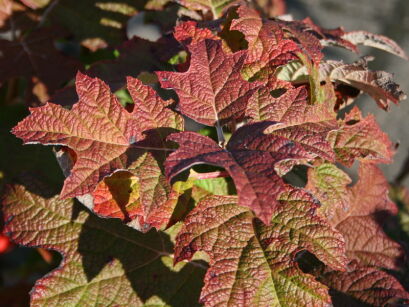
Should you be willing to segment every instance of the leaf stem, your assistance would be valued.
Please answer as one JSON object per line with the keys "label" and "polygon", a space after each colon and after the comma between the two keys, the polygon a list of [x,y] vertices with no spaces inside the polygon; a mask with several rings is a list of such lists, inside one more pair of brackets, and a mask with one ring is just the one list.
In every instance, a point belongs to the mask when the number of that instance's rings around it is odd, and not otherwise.
{"label": "leaf stem", "polygon": [[218,140],[219,146],[222,146],[220,147],[224,148],[225,142],[225,140],[222,127],[221,126],[219,121],[217,120],[216,124],[216,128]]}
{"label": "leaf stem", "polygon": [[133,145],[135,144],[131,145],[134,148],[149,150],[166,151],[176,151],[176,149],[167,148],[159,147],[152,147]]}

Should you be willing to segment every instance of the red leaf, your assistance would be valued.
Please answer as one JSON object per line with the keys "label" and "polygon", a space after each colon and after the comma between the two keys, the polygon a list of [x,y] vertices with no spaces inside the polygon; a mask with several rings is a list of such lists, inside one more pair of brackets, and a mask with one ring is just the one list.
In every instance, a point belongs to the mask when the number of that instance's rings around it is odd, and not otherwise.
{"label": "red leaf", "polygon": [[296,43],[288,39],[284,39],[284,34],[279,24],[273,21],[269,21],[263,22],[259,15],[256,11],[245,6],[240,6],[237,10],[239,18],[232,20],[230,29],[239,31],[243,33],[248,43],[248,54],[243,68],[243,72],[247,79],[255,76],[259,77],[268,75],[277,67],[285,64],[292,60],[297,59],[295,53],[301,51]]}
{"label": "red leaf", "polygon": [[206,40],[188,46],[191,56],[191,63],[188,71],[183,73],[169,72],[162,71],[157,73],[161,85],[165,88],[171,88],[175,90],[179,97],[179,106],[182,113],[187,116],[200,123],[211,126],[218,124],[216,123],[224,124],[233,120],[239,121],[243,118],[247,103],[251,96],[261,84],[257,82],[248,82],[242,79],[240,72],[247,54],[243,51],[229,55],[225,54],[220,41]]}
{"label": "red leaf", "polygon": [[306,87],[302,86],[296,88],[290,88],[283,94],[275,99],[270,93],[272,87],[266,87],[261,89],[250,99],[246,114],[254,121],[266,120],[279,122],[283,124],[271,128],[268,132],[276,135],[285,137],[303,146],[305,150],[329,161],[334,161],[335,155],[330,144],[326,139],[329,132],[337,128],[336,118],[336,114],[333,110],[333,99],[329,99],[322,103],[317,103],[313,104],[309,103],[309,96]]}
{"label": "red leaf", "polygon": [[187,21],[181,23],[174,28],[174,36],[177,40],[185,45],[195,44],[206,39],[217,40],[220,38],[216,36],[207,28],[199,28],[196,21]]}

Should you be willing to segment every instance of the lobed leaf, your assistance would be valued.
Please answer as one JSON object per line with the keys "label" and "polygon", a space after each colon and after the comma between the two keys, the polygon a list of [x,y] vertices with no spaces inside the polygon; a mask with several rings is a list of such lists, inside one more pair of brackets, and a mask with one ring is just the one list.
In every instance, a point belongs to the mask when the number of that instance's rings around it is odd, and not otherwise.
{"label": "lobed leaf", "polygon": [[278,23],[270,20],[263,22],[258,12],[245,6],[240,6],[237,10],[238,18],[232,20],[230,30],[238,31],[244,34],[244,36],[248,43],[248,54],[243,67],[243,73],[246,79],[256,78],[264,78],[273,72],[277,67],[288,63],[289,61],[297,59],[295,54],[300,50],[296,43],[291,40],[284,38],[284,34]]}
{"label": "lobed leaf", "polygon": [[264,134],[263,131],[274,124],[274,122],[259,122],[241,127],[232,135],[225,149],[222,148],[211,139],[193,132],[183,132],[170,135],[168,139],[179,143],[179,148],[168,157],[165,163],[166,174],[169,179],[196,164],[209,164],[225,168],[234,181],[239,197],[239,205],[250,207],[264,223],[268,224],[272,215],[280,205],[276,198],[282,193],[288,191],[289,187],[278,175],[285,173],[295,164],[299,164],[314,159],[316,155],[309,152],[300,144],[285,136],[272,134]]}
{"label": "lobed leaf", "polygon": [[[65,181],[61,196],[63,198],[85,195],[94,192],[98,184],[107,176],[118,170],[128,170],[134,173],[141,182],[140,193],[140,210],[138,215],[142,215],[142,220],[135,221],[137,228],[146,231],[152,226],[157,227],[166,224],[172,213],[178,195],[166,181],[157,160],[164,160],[164,154],[147,152],[143,149],[161,149],[165,148],[164,139],[169,132],[183,127],[183,122],[179,115],[166,108],[171,102],[160,99],[153,90],[136,79],[128,77],[128,88],[135,103],[131,114],[123,108],[104,82],[96,78],[91,78],[79,72],[76,84],[80,101],[69,111],[59,106],[49,103],[42,107],[31,109],[32,114],[20,123],[13,129],[13,133],[23,139],[25,143],[36,143],[62,145],[67,146],[74,151],[73,162],[73,167],[68,167],[70,173]],[[89,208],[94,209],[94,197],[87,195]],[[122,202],[114,204],[114,209],[123,206]],[[124,184],[121,189],[128,191],[128,187]],[[95,197],[102,192],[97,190]],[[97,201],[96,206],[102,203]],[[112,213],[105,216],[114,216]],[[97,212],[101,213],[101,208]]]}
{"label": "lobed leaf", "polygon": [[21,186],[15,186],[7,192],[3,205],[3,211],[6,223],[5,232],[17,243],[32,247],[41,247],[58,251],[63,255],[63,260],[58,268],[37,281],[31,293],[31,306],[144,306],[152,304],[180,306],[196,306],[203,276],[205,270],[201,263],[195,262],[191,264],[182,263],[173,268],[171,262],[172,245],[167,234],[152,231],[146,234],[140,233],[114,220],[104,220],[96,217],[80,208],[72,199],[61,200],[57,197],[46,199],[36,195]]}
{"label": "lobed leaf", "polygon": [[205,276],[205,284],[201,294],[201,302],[208,306],[262,306],[269,305],[296,306],[305,305],[324,306],[330,302],[327,289],[317,282],[310,275],[302,273],[294,261],[295,254],[301,250],[306,249],[314,253],[323,261],[337,269],[344,269],[345,261],[343,254],[343,245],[341,236],[314,214],[315,203],[311,196],[300,190],[295,190],[283,194],[279,199],[282,204],[272,217],[269,227],[257,221],[249,210],[237,204],[237,198],[233,196],[214,196],[203,199],[188,216],[176,240],[175,261],[190,259],[196,251],[204,251],[210,255],[210,267]]}
{"label": "lobed leaf", "polygon": [[396,303],[408,303],[409,295],[400,284],[395,277],[385,272],[369,266],[360,266],[353,260],[348,266],[349,270],[345,272],[331,271],[326,273],[320,280],[333,289],[332,300],[335,306],[362,306],[362,304],[368,304],[372,306],[384,306]]}
{"label": "lobed leaf", "polygon": [[330,97],[321,103],[310,104],[309,95],[306,86],[299,86],[301,87],[287,89],[284,94],[276,98],[272,96],[270,92],[273,87],[263,87],[250,99],[246,114],[250,117],[252,122],[263,120],[275,121],[283,124],[270,128],[268,132],[275,135],[285,137],[302,146],[305,150],[329,161],[334,161],[335,155],[330,144],[326,139],[329,132],[337,128],[336,115],[333,110],[334,100]]}
{"label": "lobed leaf", "polygon": [[308,182],[306,189],[310,191],[320,200],[323,205],[319,210],[320,214],[328,218],[330,224],[342,233],[345,239],[347,256],[361,265],[369,265],[391,269],[398,269],[402,266],[403,251],[400,245],[389,238],[383,231],[383,221],[388,214],[396,214],[396,206],[388,199],[388,184],[381,172],[377,167],[371,164],[361,164],[359,170],[359,180],[354,186],[349,187],[351,181],[348,175],[333,165],[323,164],[308,171]]}
{"label": "lobed leaf", "polygon": [[157,72],[158,77],[162,87],[174,89],[178,95],[179,99],[179,105],[181,113],[198,122],[212,127],[218,123],[221,125],[231,121],[238,121],[243,119],[247,103],[251,96],[262,84],[257,82],[247,82],[241,76],[240,72],[247,54],[243,51],[232,54],[226,54],[222,49],[221,41],[205,40],[188,46],[191,56],[190,66],[187,72],[167,72],[163,71]]}
{"label": "lobed leaf", "polygon": [[341,123],[340,128],[329,133],[327,139],[334,150],[338,161],[350,167],[356,159],[368,163],[391,163],[394,152],[391,142],[388,137],[380,128],[372,114],[364,118],[357,107],[354,107]]}
{"label": "lobed leaf", "polygon": [[371,33],[366,31],[353,31],[343,34],[342,37],[345,41],[346,40],[355,45],[361,44],[363,45],[372,47],[383,50],[408,60],[408,58],[405,52],[396,42],[389,38],[382,35],[376,34]]}

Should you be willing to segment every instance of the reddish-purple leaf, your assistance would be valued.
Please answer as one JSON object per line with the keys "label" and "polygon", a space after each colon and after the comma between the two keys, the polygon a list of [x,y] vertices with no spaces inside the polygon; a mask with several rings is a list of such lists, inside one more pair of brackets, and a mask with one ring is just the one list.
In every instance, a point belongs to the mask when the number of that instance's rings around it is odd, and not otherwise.
{"label": "reddish-purple leaf", "polygon": [[208,306],[260,306],[280,304],[285,301],[288,306],[312,305],[317,306],[325,306],[329,299],[326,289],[307,274],[301,272],[294,261],[295,254],[302,250],[309,250],[324,262],[336,269],[343,270],[347,260],[343,255],[343,238],[313,212],[316,205],[310,195],[300,190],[294,190],[284,194],[277,200],[282,204],[272,217],[269,227],[254,219],[253,214],[246,208],[237,205],[237,197],[217,196],[208,197],[201,201],[188,216],[176,240],[175,261],[190,259],[196,251],[204,251],[210,255],[210,267],[205,277],[205,284],[201,296],[201,302]]}
{"label": "reddish-purple leaf", "polygon": [[179,106],[182,113],[187,116],[200,123],[211,126],[215,125],[218,123],[223,124],[233,120],[238,121],[244,117],[244,113],[249,99],[255,91],[261,84],[257,82],[247,82],[241,76],[240,72],[247,54],[243,51],[228,55],[223,52],[221,41],[206,40],[188,46],[191,56],[190,66],[188,71],[182,73],[161,71],[157,73],[161,85],[165,88],[171,88],[175,90],[179,97]]}
{"label": "reddish-purple leaf", "polygon": [[28,35],[22,36],[18,41],[12,41],[4,39],[0,39],[0,66],[2,67],[0,75],[0,84],[12,78],[19,77],[25,78],[28,84],[28,104],[33,105],[45,102],[58,89],[75,76],[75,72],[81,67],[81,64],[75,60],[64,55],[55,48],[54,42],[61,34],[59,30],[44,27],[32,30]]}
{"label": "reddish-purple leaf", "polygon": [[264,134],[264,130],[272,126],[275,122],[260,122],[242,127],[235,132],[230,139],[225,150],[211,139],[192,132],[184,132],[171,135],[168,139],[177,142],[179,146],[178,150],[170,155],[165,163],[167,177],[171,178],[186,169],[196,164],[207,164],[219,166],[225,168],[233,179],[238,192],[240,205],[250,207],[262,221],[268,224],[272,215],[281,204],[276,200],[278,196],[290,188],[280,177],[277,173],[285,173],[295,164],[303,163],[314,158],[316,155],[305,150],[303,146],[284,136],[269,134]]}
{"label": "reddish-purple leaf", "polygon": [[369,266],[360,266],[354,261],[348,265],[348,271],[344,272],[334,271],[330,271],[321,277],[319,281],[323,282],[336,292],[332,296],[332,300],[335,306],[363,306],[360,304],[368,304],[372,306],[386,306],[395,303],[409,303],[409,295],[399,283],[395,277],[385,272]]}
{"label": "reddish-purple leaf", "polygon": [[330,144],[326,139],[329,132],[337,128],[336,118],[336,114],[333,110],[333,99],[328,99],[321,103],[310,104],[309,99],[309,95],[306,87],[302,86],[296,88],[290,88],[283,94],[277,98],[271,95],[271,87],[265,87],[261,89],[250,99],[246,114],[251,118],[252,122],[263,120],[276,121],[283,124],[272,127],[268,132],[278,136],[283,136],[304,147],[306,151],[316,154],[315,155],[330,161],[334,161],[335,155]]}

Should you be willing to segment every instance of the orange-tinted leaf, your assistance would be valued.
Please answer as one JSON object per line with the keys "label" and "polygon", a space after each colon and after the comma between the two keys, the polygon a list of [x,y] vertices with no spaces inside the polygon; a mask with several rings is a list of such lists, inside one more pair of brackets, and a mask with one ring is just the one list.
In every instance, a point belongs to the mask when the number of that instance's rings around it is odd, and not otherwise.
{"label": "orange-tinted leaf", "polygon": [[295,53],[300,50],[296,43],[288,39],[284,39],[284,34],[279,24],[273,21],[269,21],[263,22],[258,12],[245,6],[241,6],[237,9],[238,19],[233,19],[231,25],[230,29],[242,32],[248,43],[248,53],[243,70],[246,80],[258,75],[256,77],[267,76],[277,67],[285,64],[292,60],[297,59]]}
{"label": "orange-tinted leaf", "polygon": [[193,44],[197,43],[206,39],[216,40],[220,39],[212,33],[209,29],[205,28],[199,28],[196,21],[187,21],[181,23],[174,28],[174,36],[177,40],[185,45]]}
{"label": "orange-tinted leaf", "polygon": [[176,239],[175,260],[191,259],[195,251],[205,251],[210,257],[210,267],[205,276],[205,284],[201,294],[201,302],[208,306],[255,306],[278,305],[285,301],[287,306],[325,306],[330,300],[326,288],[316,282],[312,276],[305,274],[297,267],[293,257],[301,250],[309,250],[324,262],[337,269],[343,269],[346,259],[343,255],[343,246],[342,237],[314,213],[316,204],[311,196],[300,190],[295,190],[291,192],[282,194],[279,200],[282,204],[272,217],[270,226],[265,225],[256,219],[248,209],[237,205],[237,198],[233,196],[211,196],[202,200],[186,218],[185,223]]}
{"label": "orange-tinted leaf", "polygon": [[[79,73],[76,84],[79,101],[70,111],[49,103],[42,107],[31,109],[31,115],[21,122],[13,129],[13,133],[28,143],[58,144],[67,146],[74,150],[77,156],[77,160],[70,174],[66,180],[61,194],[63,198],[78,196],[92,192],[100,181],[115,170],[131,168],[132,163],[136,161],[141,152],[133,149],[131,145],[138,141],[150,137],[143,134],[144,129],[160,128],[147,120],[143,129],[137,122],[138,115],[142,115],[140,108],[135,108],[132,114],[127,112],[119,103],[117,98],[111,93],[108,86],[99,79],[94,79]],[[156,113],[150,115],[166,114],[164,103],[161,107],[158,103],[154,109]],[[130,86],[142,86],[136,81],[133,85],[130,78]],[[168,128],[176,128],[176,125]]]}

